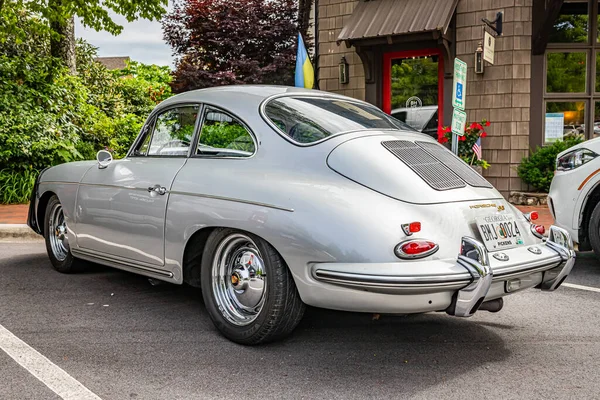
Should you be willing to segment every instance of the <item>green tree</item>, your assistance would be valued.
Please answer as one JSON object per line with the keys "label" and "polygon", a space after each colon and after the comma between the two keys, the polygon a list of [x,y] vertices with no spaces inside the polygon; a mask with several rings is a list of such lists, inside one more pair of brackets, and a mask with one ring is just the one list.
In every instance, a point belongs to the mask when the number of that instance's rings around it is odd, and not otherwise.
{"label": "green tree", "polygon": [[171,95],[169,84],[171,78],[169,69],[132,62],[126,69],[119,71],[109,71],[101,64],[95,61],[96,48],[80,40],[76,48],[78,75],[71,75],[61,63],[56,63],[49,50],[51,32],[38,15],[27,9],[16,9],[7,7],[5,2],[0,22],[4,26],[12,25],[13,29],[0,35],[0,137],[0,203],[28,201],[37,172],[46,167],[75,160],[92,159],[97,150],[110,147],[116,159],[124,156],[141,128],[149,112],[162,100]]}
{"label": "green tree", "polygon": [[116,35],[122,31],[123,27],[115,22],[110,15],[111,11],[124,17],[130,22],[139,18],[154,20],[159,19],[164,13],[169,0],[112,0],[108,1],[94,0],[38,0],[34,1],[14,0],[0,0],[0,14],[2,14],[2,28],[9,29],[17,24],[13,14],[14,10],[18,11],[25,9],[40,17],[52,33],[50,43],[50,54],[54,57],[61,60],[73,75],[76,71],[76,63],[74,25],[75,16],[81,19],[82,25],[98,30],[104,30]]}

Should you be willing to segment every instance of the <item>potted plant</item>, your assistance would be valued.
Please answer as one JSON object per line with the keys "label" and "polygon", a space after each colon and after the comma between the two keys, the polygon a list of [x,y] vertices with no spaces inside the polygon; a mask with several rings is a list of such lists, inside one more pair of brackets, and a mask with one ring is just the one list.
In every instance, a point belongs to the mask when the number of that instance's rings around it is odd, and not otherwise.
{"label": "potted plant", "polygon": [[[458,156],[478,172],[482,173],[482,169],[486,169],[491,165],[481,157],[481,138],[487,137],[487,133],[485,131],[485,127],[490,127],[490,122],[484,118],[481,122],[474,122],[467,125],[463,136],[457,136],[458,140]],[[451,146],[453,135],[449,126],[447,126],[438,128],[438,143],[447,144]],[[478,144],[478,155],[475,151],[477,148],[474,144]]]}

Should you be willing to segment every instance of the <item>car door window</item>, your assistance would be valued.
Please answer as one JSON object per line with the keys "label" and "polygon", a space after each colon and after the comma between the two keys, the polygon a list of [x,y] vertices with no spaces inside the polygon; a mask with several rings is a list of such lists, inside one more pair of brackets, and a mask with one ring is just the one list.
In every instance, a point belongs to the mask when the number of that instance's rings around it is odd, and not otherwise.
{"label": "car door window", "polygon": [[146,140],[143,141],[140,151],[145,151],[148,156],[186,156],[191,143],[199,110],[199,106],[191,105],[168,109],[157,116],[152,133],[149,146],[145,145]]}
{"label": "car door window", "polygon": [[147,124],[144,128],[143,134],[144,136],[138,147],[134,151],[133,155],[138,156],[144,156],[147,154],[149,146],[150,146],[150,141],[152,136],[148,125]]}
{"label": "car door window", "polygon": [[196,152],[196,155],[216,157],[248,157],[253,155],[256,149],[255,142],[252,135],[242,122],[228,113],[208,106],[205,110],[203,123]]}

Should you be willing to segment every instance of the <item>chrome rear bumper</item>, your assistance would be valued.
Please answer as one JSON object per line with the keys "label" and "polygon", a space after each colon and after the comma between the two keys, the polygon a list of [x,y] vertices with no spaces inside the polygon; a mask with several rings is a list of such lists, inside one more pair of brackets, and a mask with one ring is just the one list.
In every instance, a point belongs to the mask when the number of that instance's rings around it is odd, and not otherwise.
{"label": "chrome rear bumper", "polygon": [[[552,291],[558,288],[570,272],[575,262],[575,254],[572,241],[568,232],[561,228],[552,225],[548,238],[544,244],[513,250],[527,253],[530,257],[520,257],[528,261],[502,263],[495,260],[490,264],[490,256],[484,244],[470,237],[463,237],[461,251],[455,263],[452,271],[447,273],[399,275],[390,272],[392,269],[390,265],[382,265],[378,273],[374,272],[364,273],[367,270],[376,272],[376,268],[360,268],[360,265],[346,265],[344,269],[333,264],[315,264],[311,274],[315,280],[354,289],[370,292],[385,294],[416,295],[446,293],[453,298],[440,308],[449,314],[461,317],[471,317],[479,308],[483,302],[509,294],[514,290],[508,290],[505,285],[509,282],[523,282],[523,288],[533,287],[546,291]],[[427,308],[415,304],[415,313]],[[535,256],[535,249],[542,250],[543,255]]]}

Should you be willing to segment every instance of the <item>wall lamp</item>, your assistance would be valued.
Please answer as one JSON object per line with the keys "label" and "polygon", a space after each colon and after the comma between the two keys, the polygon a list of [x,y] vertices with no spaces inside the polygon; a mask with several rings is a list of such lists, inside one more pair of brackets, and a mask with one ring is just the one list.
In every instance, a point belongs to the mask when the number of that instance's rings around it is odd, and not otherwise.
{"label": "wall lamp", "polygon": [[349,66],[345,58],[346,57],[342,57],[338,66],[338,75],[339,83],[342,84],[347,84],[349,81]]}

